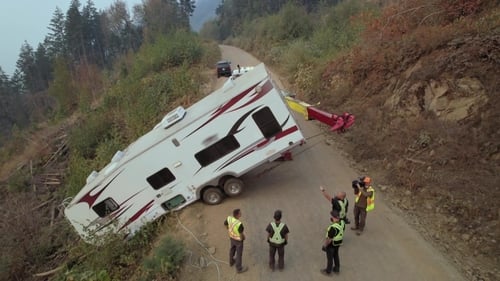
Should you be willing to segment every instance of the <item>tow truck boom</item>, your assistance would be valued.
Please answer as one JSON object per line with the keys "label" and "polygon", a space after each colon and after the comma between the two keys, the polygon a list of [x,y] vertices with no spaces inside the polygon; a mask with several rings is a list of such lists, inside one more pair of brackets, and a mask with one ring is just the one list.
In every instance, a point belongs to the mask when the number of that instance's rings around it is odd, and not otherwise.
{"label": "tow truck boom", "polygon": [[299,100],[289,95],[285,95],[285,99],[290,109],[291,109],[303,115],[306,120],[316,120],[330,126],[330,131],[336,131],[340,133],[346,132],[344,131],[353,125],[355,120],[355,115],[345,112],[341,115],[329,113],[319,109],[315,106]]}

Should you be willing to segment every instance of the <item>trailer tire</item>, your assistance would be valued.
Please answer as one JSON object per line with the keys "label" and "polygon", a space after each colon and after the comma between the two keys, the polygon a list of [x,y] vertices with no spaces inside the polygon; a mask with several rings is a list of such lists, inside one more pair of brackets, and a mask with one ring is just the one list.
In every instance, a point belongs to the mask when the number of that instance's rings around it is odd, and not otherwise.
{"label": "trailer tire", "polygon": [[205,188],[203,192],[202,198],[205,203],[209,205],[216,205],[221,203],[223,199],[223,194],[221,190],[219,188],[215,187],[207,187],[209,188]]}
{"label": "trailer tire", "polygon": [[225,194],[231,197],[233,197],[239,195],[243,192],[244,186],[244,184],[242,180],[238,178],[229,178],[224,182],[224,186],[223,186]]}

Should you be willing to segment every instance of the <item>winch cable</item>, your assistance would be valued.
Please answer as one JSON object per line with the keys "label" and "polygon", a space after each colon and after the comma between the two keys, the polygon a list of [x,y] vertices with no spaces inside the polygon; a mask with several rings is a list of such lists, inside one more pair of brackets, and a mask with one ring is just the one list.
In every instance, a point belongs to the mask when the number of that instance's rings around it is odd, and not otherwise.
{"label": "winch cable", "polygon": [[[194,238],[197,243],[207,252],[209,256],[213,261],[207,263],[206,266],[213,264],[214,264],[217,270],[218,278],[218,280],[221,280],[219,264],[218,263],[229,265],[229,263],[218,259],[215,257],[213,255],[205,245],[197,238],[195,234],[184,225],[181,221],[177,213],[175,211],[175,215],[179,225]],[[202,267],[197,267],[200,268]]]}

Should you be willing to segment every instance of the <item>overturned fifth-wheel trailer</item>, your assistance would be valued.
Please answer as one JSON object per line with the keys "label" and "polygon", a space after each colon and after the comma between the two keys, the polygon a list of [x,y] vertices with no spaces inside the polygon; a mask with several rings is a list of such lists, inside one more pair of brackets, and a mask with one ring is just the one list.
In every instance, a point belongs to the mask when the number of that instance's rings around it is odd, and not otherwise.
{"label": "overturned fifth-wheel trailer", "polygon": [[243,76],[219,89],[186,109],[179,107],[169,113],[150,131],[121,151],[116,152],[110,163],[98,172],[94,170],[86,180],[86,184],[81,190],[66,206],[64,212],[66,217],[84,240],[94,244],[99,236],[109,232],[122,232],[126,235],[131,235],[145,224],[171,211],[180,209],[200,199],[209,204],[219,204],[225,195],[235,196],[241,193],[244,185],[240,177],[263,163],[275,160],[294,147],[304,143],[304,138],[280,92],[271,79],[264,65],[260,64]]}

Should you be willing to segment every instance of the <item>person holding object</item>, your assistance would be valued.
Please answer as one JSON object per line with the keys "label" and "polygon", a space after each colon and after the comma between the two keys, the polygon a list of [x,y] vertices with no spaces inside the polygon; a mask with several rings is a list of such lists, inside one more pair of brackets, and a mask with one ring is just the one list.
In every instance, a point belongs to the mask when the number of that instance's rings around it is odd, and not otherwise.
{"label": "person holding object", "polygon": [[343,221],[341,221],[338,212],[334,211],[331,211],[331,224],[328,226],[324,243],[322,247],[322,251],[326,252],[327,262],[326,268],[319,271],[324,275],[329,275],[333,272],[339,274],[340,270],[339,248],[342,243],[344,230],[345,226]]}
{"label": "person holding object", "polygon": [[366,176],[352,182],[353,183],[354,192],[356,196],[354,210],[355,226],[350,229],[355,230],[357,235],[361,235],[364,230],[366,222],[367,212],[368,212],[374,209],[375,192],[371,184],[371,178]]}
{"label": "person holding object", "polygon": [[332,205],[332,211],[336,211],[339,215],[341,220],[344,221],[344,226],[345,228],[345,224],[349,224],[350,222],[348,218],[347,217],[348,207],[349,203],[346,197],[346,192],[342,191],[337,192],[334,198],[329,193],[327,193],[324,187],[320,185],[320,190],[323,195]]}
{"label": "person holding object", "polygon": [[275,269],[275,257],[277,251],[278,253],[278,268],[281,272],[284,268],[284,248],[288,241],[288,235],[289,231],[288,227],[285,223],[281,222],[282,214],[282,210],[276,210],[273,217],[275,221],[268,224],[266,228],[267,234],[267,241],[269,244],[269,265],[271,270],[274,271]]}
{"label": "person holding object", "polygon": [[237,273],[242,273],[248,270],[247,266],[243,267],[242,263],[243,243],[245,239],[244,229],[243,225],[240,220],[239,220],[242,214],[240,209],[233,209],[233,216],[228,216],[224,223],[227,228],[230,239],[229,264],[231,266],[236,265],[236,269]]}

